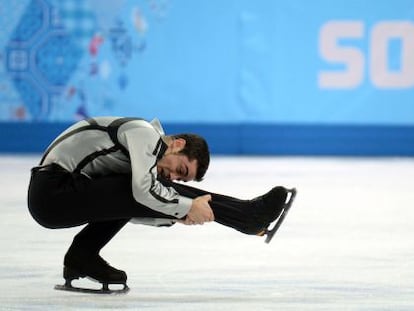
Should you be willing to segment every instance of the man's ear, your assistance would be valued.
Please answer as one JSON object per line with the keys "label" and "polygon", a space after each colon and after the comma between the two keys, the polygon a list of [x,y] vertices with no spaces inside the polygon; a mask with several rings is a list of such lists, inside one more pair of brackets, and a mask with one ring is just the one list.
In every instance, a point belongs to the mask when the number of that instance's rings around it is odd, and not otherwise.
{"label": "man's ear", "polygon": [[186,143],[185,139],[181,138],[178,138],[173,140],[173,151],[175,152],[179,152],[185,147]]}

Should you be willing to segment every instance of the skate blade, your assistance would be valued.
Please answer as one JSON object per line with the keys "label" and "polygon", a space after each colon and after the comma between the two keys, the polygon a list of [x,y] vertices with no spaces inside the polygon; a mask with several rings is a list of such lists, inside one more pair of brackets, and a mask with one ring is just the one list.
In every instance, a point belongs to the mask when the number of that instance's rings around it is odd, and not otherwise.
{"label": "skate blade", "polygon": [[281,225],[285,218],[296,196],[297,192],[298,191],[294,188],[290,189],[288,189],[288,197],[282,212],[279,217],[276,221],[275,224],[272,229],[268,230],[265,230],[264,234],[262,235],[266,235],[265,243],[270,243],[270,242],[277,231]]}
{"label": "skate blade", "polygon": [[124,286],[123,287],[122,289],[109,289],[108,285],[104,283],[102,289],[83,288],[70,285],[71,286],[69,286],[65,284],[63,285],[55,285],[54,289],[57,290],[72,292],[84,293],[91,294],[107,294],[111,295],[124,294],[128,293],[130,289],[129,288],[126,284],[119,284]]}

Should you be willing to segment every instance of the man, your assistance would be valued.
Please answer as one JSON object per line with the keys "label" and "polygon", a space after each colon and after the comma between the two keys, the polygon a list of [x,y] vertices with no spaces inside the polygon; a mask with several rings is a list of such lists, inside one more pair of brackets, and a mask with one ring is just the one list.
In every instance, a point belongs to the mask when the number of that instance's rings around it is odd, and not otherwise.
{"label": "man", "polygon": [[266,229],[280,214],[285,206],[289,190],[282,187],[276,187],[266,194],[252,200],[242,200],[222,195],[211,193],[173,181],[202,180],[208,168],[210,159],[207,143],[202,137],[193,134],[165,135],[161,126],[157,120],[150,122],[134,118],[99,117],[78,122],[70,127],[55,139],[44,154],[39,166],[33,168],[28,194],[28,205],[33,218],[41,225],[48,228],[64,228],[87,224],[75,237],[65,256],[63,275],[69,288],[73,279],[87,276],[104,284],[104,288],[108,290],[108,284],[122,284],[126,287],[126,273],[112,267],[99,256],[99,252],[128,221],[157,226],[170,226],[177,222],[191,225],[214,221],[233,228],[247,234],[262,234]]}

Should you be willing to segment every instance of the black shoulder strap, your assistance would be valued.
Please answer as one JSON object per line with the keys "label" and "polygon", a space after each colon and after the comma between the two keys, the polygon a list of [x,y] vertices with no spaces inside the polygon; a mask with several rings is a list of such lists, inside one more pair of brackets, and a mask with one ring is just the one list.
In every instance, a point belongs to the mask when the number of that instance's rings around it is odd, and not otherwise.
{"label": "black shoulder strap", "polygon": [[117,134],[120,126],[130,121],[139,120],[143,120],[140,118],[119,118],[110,123],[107,128],[107,132],[115,146],[120,150],[129,158],[129,153],[127,149],[119,142]]}
{"label": "black shoulder strap", "polygon": [[[114,145],[112,147],[100,150],[92,153],[88,155],[80,161],[74,171],[79,173],[85,166],[98,157],[121,150],[128,158],[130,158],[129,153],[125,146],[120,143],[118,139],[118,131],[121,126],[126,123],[131,121],[138,120],[143,120],[140,118],[121,118],[117,119],[112,122],[107,126],[103,126],[98,124],[95,119],[91,118],[85,120],[88,124],[75,129],[63,135],[53,142],[46,151],[41,160],[39,165],[42,165],[45,159],[52,149],[61,142],[67,138],[73,135],[82,131],[89,130],[98,130],[107,132]],[[166,144],[160,138],[155,149],[154,150],[153,154],[157,156],[158,160],[162,156],[167,148]]]}
{"label": "black shoulder strap", "polygon": [[[128,122],[135,120],[143,120],[139,118],[119,118],[110,123],[108,126],[101,126],[98,128],[94,127],[93,129],[99,129],[107,132],[110,138],[114,145],[112,147],[94,152],[90,154],[80,161],[74,171],[74,172],[79,173],[87,165],[99,156],[103,156],[120,150],[123,152],[126,157],[130,158],[129,153],[125,146],[120,143],[117,136],[120,126]],[[95,125],[99,126],[94,119],[89,119],[88,121],[91,125]]]}
{"label": "black shoulder strap", "polygon": [[84,120],[90,124],[83,126],[82,126],[71,131],[63,135],[57,139],[48,147],[43,156],[41,160],[39,165],[42,165],[45,159],[52,149],[61,142],[71,136],[82,131],[91,129],[104,130],[106,131],[106,127],[98,125],[96,121],[92,118]]}

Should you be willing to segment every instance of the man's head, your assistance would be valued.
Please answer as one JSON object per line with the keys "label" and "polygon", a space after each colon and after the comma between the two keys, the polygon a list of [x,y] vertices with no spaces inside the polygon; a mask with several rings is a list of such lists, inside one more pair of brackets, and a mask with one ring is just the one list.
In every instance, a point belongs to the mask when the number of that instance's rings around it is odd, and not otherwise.
{"label": "man's head", "polygon": [[179,134],[166,137],[168,147],[163,157],[158,161],[157,166],[158,173],[165,178],[172,180],[179,180],[188,181],[192,180],[201,181],[203,178],[208,168],[210,159],[209,149],[205,140],[200,136],[193,134]]}

